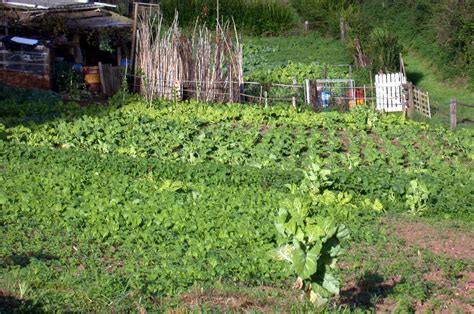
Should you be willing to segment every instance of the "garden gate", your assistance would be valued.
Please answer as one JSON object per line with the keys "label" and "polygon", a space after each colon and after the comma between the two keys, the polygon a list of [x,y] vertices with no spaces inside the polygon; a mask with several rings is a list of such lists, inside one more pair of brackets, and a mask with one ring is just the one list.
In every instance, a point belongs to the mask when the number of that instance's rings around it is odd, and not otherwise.
{"label": "garden gate", "polygon": [[406,100],[406,96],[404,94],[403,84],[407,84],[407,78],[401,73],[391,73],[387,74],[379,74],[375,76],[376,102],[376,109],[381,111],[390,112],[395,112],[402,111],[405,109],[403,107]]}
{"label": "garden gate", "polygon": [[420,114],[424,115],[429,118],[431,118],[430,98],[429,97],[428,91],[423,90],[415,86],[413,88],[413,99],[414,109],[420,113]]}

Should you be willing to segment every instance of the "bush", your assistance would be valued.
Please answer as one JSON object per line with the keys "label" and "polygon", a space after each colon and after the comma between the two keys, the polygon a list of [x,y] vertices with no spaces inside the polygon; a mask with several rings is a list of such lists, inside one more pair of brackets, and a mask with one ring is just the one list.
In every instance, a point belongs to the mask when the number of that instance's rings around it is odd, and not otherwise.
{"label": "bush", "polygon": [[[293,28],[298,20],[298,16],[294,8],[283,1],[277,0],[219,0],[219,17],[225,20],[234,19],[239,30],[252,34],[276,34],[285,32]],[[180,25],[193,26],[197,19],[209,25],[214,25],[217,17],[217,8],[215,0],[162,0],[161,7],[165,18],[170,18],[174,17],[174,12],[179,11]]]}
{"label": "bush", "polygon": [[361,5],[365,18],[365,23],[372,25],[383,25],[393,33],[397,34],[404,45],[418,52],[426,58],[430,59],[433,64],[442,74],[445,78],[464,77],[470,80],[471,87],[474,87],[474,81],[472,33],[472,28],[474,24],[474,1],[465,1],[443,0],[438,1],[424,0],[411,1],[407,0],[393,0],[382,5],[379,0],[364,0]]}
{"label": "bush", "polygon": [[339,25],[340,19],[346,19],[347,12],[355,8],[356,4],[354,0],[340,0],[336,1],[330,0],[291,0],[292,5],[300,15],[304,19],[314,23],[314,28],[323,33],[338,37],[340,32]]}
{"label": "bush", "polygon": [[387,72],[391,71],[394,72],[398,71],[400,66],[399,55],[402,50],[402,47],[397,36],[386,29],[380,28],[375,28],[370,35],[367,44],[367,51],[372,63],[372,69],[376,72],[380,70]]}

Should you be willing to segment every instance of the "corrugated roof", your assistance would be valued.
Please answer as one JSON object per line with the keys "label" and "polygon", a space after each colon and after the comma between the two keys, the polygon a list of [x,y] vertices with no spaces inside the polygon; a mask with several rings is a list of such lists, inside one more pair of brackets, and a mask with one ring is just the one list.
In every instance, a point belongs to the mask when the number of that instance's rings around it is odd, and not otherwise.
{"label": "corrugated roof", "polygon": [[13,3],[34,4],[39,4],[44,5],[42,4],[57,5],[64,5],[82,3],[88,3],[91,1],[87,0],[49,0],[51,1],[45,0],[3,0],[2,3]]}
{"label": "corrugated roof", "polygon": [[95,11],[85,11],[73,13],[68,14],[68,18],[66,22],[68,26],[72,28],[83,29],[106,28],[124,28],[132,26],[132,20],[126,17],[120,15],[116,13],[104,10],[97,10]]}
{"label": "corrugated roof", "polygon": [[102,7],[105,5],[98,4],[88,0],[53,0],[49,1],[45,0],[3,0],[2,5],[9,7],[15,7],[21,9],[35,10],[62,9],[70,10],[73,9],[82,9],[92,7]]}
{"label": "corrugated roof", "polygon": [[[99,3],[89,2],[85,0],[54,0],[50,1],[18,0],[8,0],[8,2],[4,2],[0,4],[8,7],[13,6],[19,9],[15,18],[25,25],[29,23],[33,26],[35,18],[43,19],[47,16],[56,16],[65,19],[66,25],[70,28],[84,29],[82,30],[101,28],[126,28],[131,26],[132,22],[129,18],[125,17],[113,12],[105,10],[103,5]],[[18,1],[22,1],[21,5]]]}

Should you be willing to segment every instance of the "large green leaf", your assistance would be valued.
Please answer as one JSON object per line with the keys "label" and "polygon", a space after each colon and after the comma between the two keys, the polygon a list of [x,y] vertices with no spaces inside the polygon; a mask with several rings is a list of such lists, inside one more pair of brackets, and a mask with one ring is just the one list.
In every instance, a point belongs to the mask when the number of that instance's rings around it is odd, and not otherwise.
{"label": "large green leaf", "polygon": [[339,282],[331,273],[326,271],[324,275],[322,286],[324,288],[328,291],[333,294],[339,294]]}
{"label": "large green leaf", "polygon": [[273,257],[277,258],[275,259],[283,260],[288,262],[292,262],[292,253],[294,249],[294,247],[290,245],[283,245],[276,249],[271,252]]}
{"label": "large green leaf", "polygon": [[292,259],[295,270],[298,276],[300,276],[303,280],[311,277],[316,272],[318,259],[319,259],[322,246],[320,243],[316,243],[306,254],[302,248],[298,248],[293,252]]}
{"label": "large green leaf", "polygon": [[339,240],[345,240],[350,238],[350,232],[348,228],[344,225],[340,225],[338,228],[337,235],[336,235]]}
{"label": "large green leaf", "polygon": [[315,282],[311,284],[311,287],[313,292],[323,298],[328,298],[332,296],[332,293],[331,293],[320,285],[319,283]]}
{"label": "large green leaf", "polygon": [[284,225],[286,222],[288,214],[287,210],[283,208],[280,208],[277,216],[275,219],[275,226],[279,234],[280,234],[283,236],[285,236],[285,227]]}
{"label": "large green leaf", "polygon": [[324,238],[325,233],[323,229],[318,225],[308,225],[306,228],[307,238],[308,236],[308,243],[311,243],[316,241],[320,241],[323,236]]}

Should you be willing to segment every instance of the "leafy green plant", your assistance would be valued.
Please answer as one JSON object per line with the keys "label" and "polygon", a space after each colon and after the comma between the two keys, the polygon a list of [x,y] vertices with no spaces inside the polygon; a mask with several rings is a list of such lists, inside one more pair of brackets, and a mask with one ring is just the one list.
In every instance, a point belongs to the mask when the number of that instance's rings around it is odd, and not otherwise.
{"label": "leafy green plant", "polygon": [[[311,302],[319,306],[325,304],[329,297],[339,293],[339,283],[334,273],[338,257],[343,253],[339,242],[349,238],[349,230],[342,224],[337,224],[333,218],[321,216],[321,211],[313,207],[311,201],[297,197],[286,201],[275,219],[275,225],[281,239],[279,244],[284,244],[276,250],[276,257],[289,263],[291,268],[298,278],[294,287],[305,291]],[[313,163],[305,174],[301,189],[305,194],[316,195],[322,192],[322,188],[331,184],[328,178],[330,171],[326,169],[321,169],[319,165]],[[333,202],[328,200],[328,196],[325,192],[322,203],[338,206]],[[341,204],[345,203],[344,198],[339,198]],[[292,189],[294,194],[298,190]]]}
{"label": "leafy green plant", "polygon": [[393,34],[390,30],[383,28],[376,28],[370,33],[368,41],[367,51],[372,63],[373,72],[377,72],[381,70],[387,72],[391,72],[398,71],[400,67],[399,56],[403,48],[399,40],[397,35]]}
{"label": "leafy green plant", "polygon": [[[346,283],[343,276],[358,276],[365,270],[383,269],[382,277],[398,274],[399,266],[387,263],[394,251],[385,251],[387,237],[379,224],[380,214],[388,218],[395,212],[407,210],[407,198],[417,207],[427,205],[423,215],[430,219],[466,223],[473,220],[472,131],[449,132],[441,128],[406,120],[399,115],[377,114],[362,108],[345,114],[334,112],[316,114],[308,110],[295,111],[283,104],[265,109],[255,106],[156,101],[150,105],[140,97],[111,98],[109,105],[83,107],[62,103],[56,94],[22,91],[15,93],[7,88],[0,95],[0,123],[6,126],[0,143],[0,233],[1,284],[16,296],[28,286],[26,298],[39,307],[29,311],[110,311],[112,301],[115,310],[125,312],[137,310],[137,298],[146,310],[160,312],[175,306],[181,295],[197,289],[229,284],[261,290],[261,285],[283,291],[290,277],[296,279],[297,285],[315,304],[321,304]],[[388,297],[395,298],[414,297],[423,301],[429,286],[419,280],[423,273],[410,274],[411,268],[406,266],[401,273],[404,279]],[[351,254],[341,254],[347,234],[346,226],[351,226]],[[287,262],[275,262],[267,254],[281,247],[278,255]],[[345,311],[330,302],[325,309],[329,311]],[[347,268],[333,268],[335,261],[343,259]],[[425,197],[420,186],[429,182],[429,196]],[[306,313],[317,310],[309,302],[304,305]],[[409,191],[410,180],[418,180],[416,189]],[[164,306],[157,297],[169,300]],[[379,255],[383,263],[373,262]],[[38,119],[29,119],[34,113]]]}
{"label": "leafy green plant", "polygon": [[330,296],[338,294],[340,285],[334,274],[334,270],[336,266],[337,259],[343,252],[340,246],[340,241],[349,238],[349,233],[347,229],[344,225],[336,225],[331,219],[312,216],[312,211],[304,206],[300,199],[295,199],[289,208],[281,208],[275,223],[277,229],[280,235],[284,238],[286,243],[275,251],[277,258],[288,262],[298,278],[295,284],[295,288],[301,289],[308,294],[310,301],[318,305],[324,304]]}
{"label": "leafy green plant", "polygon": [[57,67],[55,75],[55,84],[57,89],[60,93],[64,93],[71,99],[69,100],[77,101],[84,97],[87,93],[85,90],[85,86],[82,73],[83,72],[73,69],[71,64],[67,63],[62,65],[62,67]]}
{"label": "leafy green plant", "polygon": [[246,74],[245,79],[249,81],[255,81],[265,83],[269,82],[272,83],[277,83],[292,84],[294,78],[301,85],[305,79],[339,78],[341,79],[349,77],[349,67],[341,67],[324,64],[319,64],[315,63],[311,64],[306,64],[289,62],[285,65],[279,66],[255,70]]}
{"label": "leafy green plant", "polygon": [[409,209],[409,213],[415,215],[423,215],[428,209],[428,203],[430,195],[429,189],[426,184],[417,180],[411,180],[406,195],[406,204]]}

